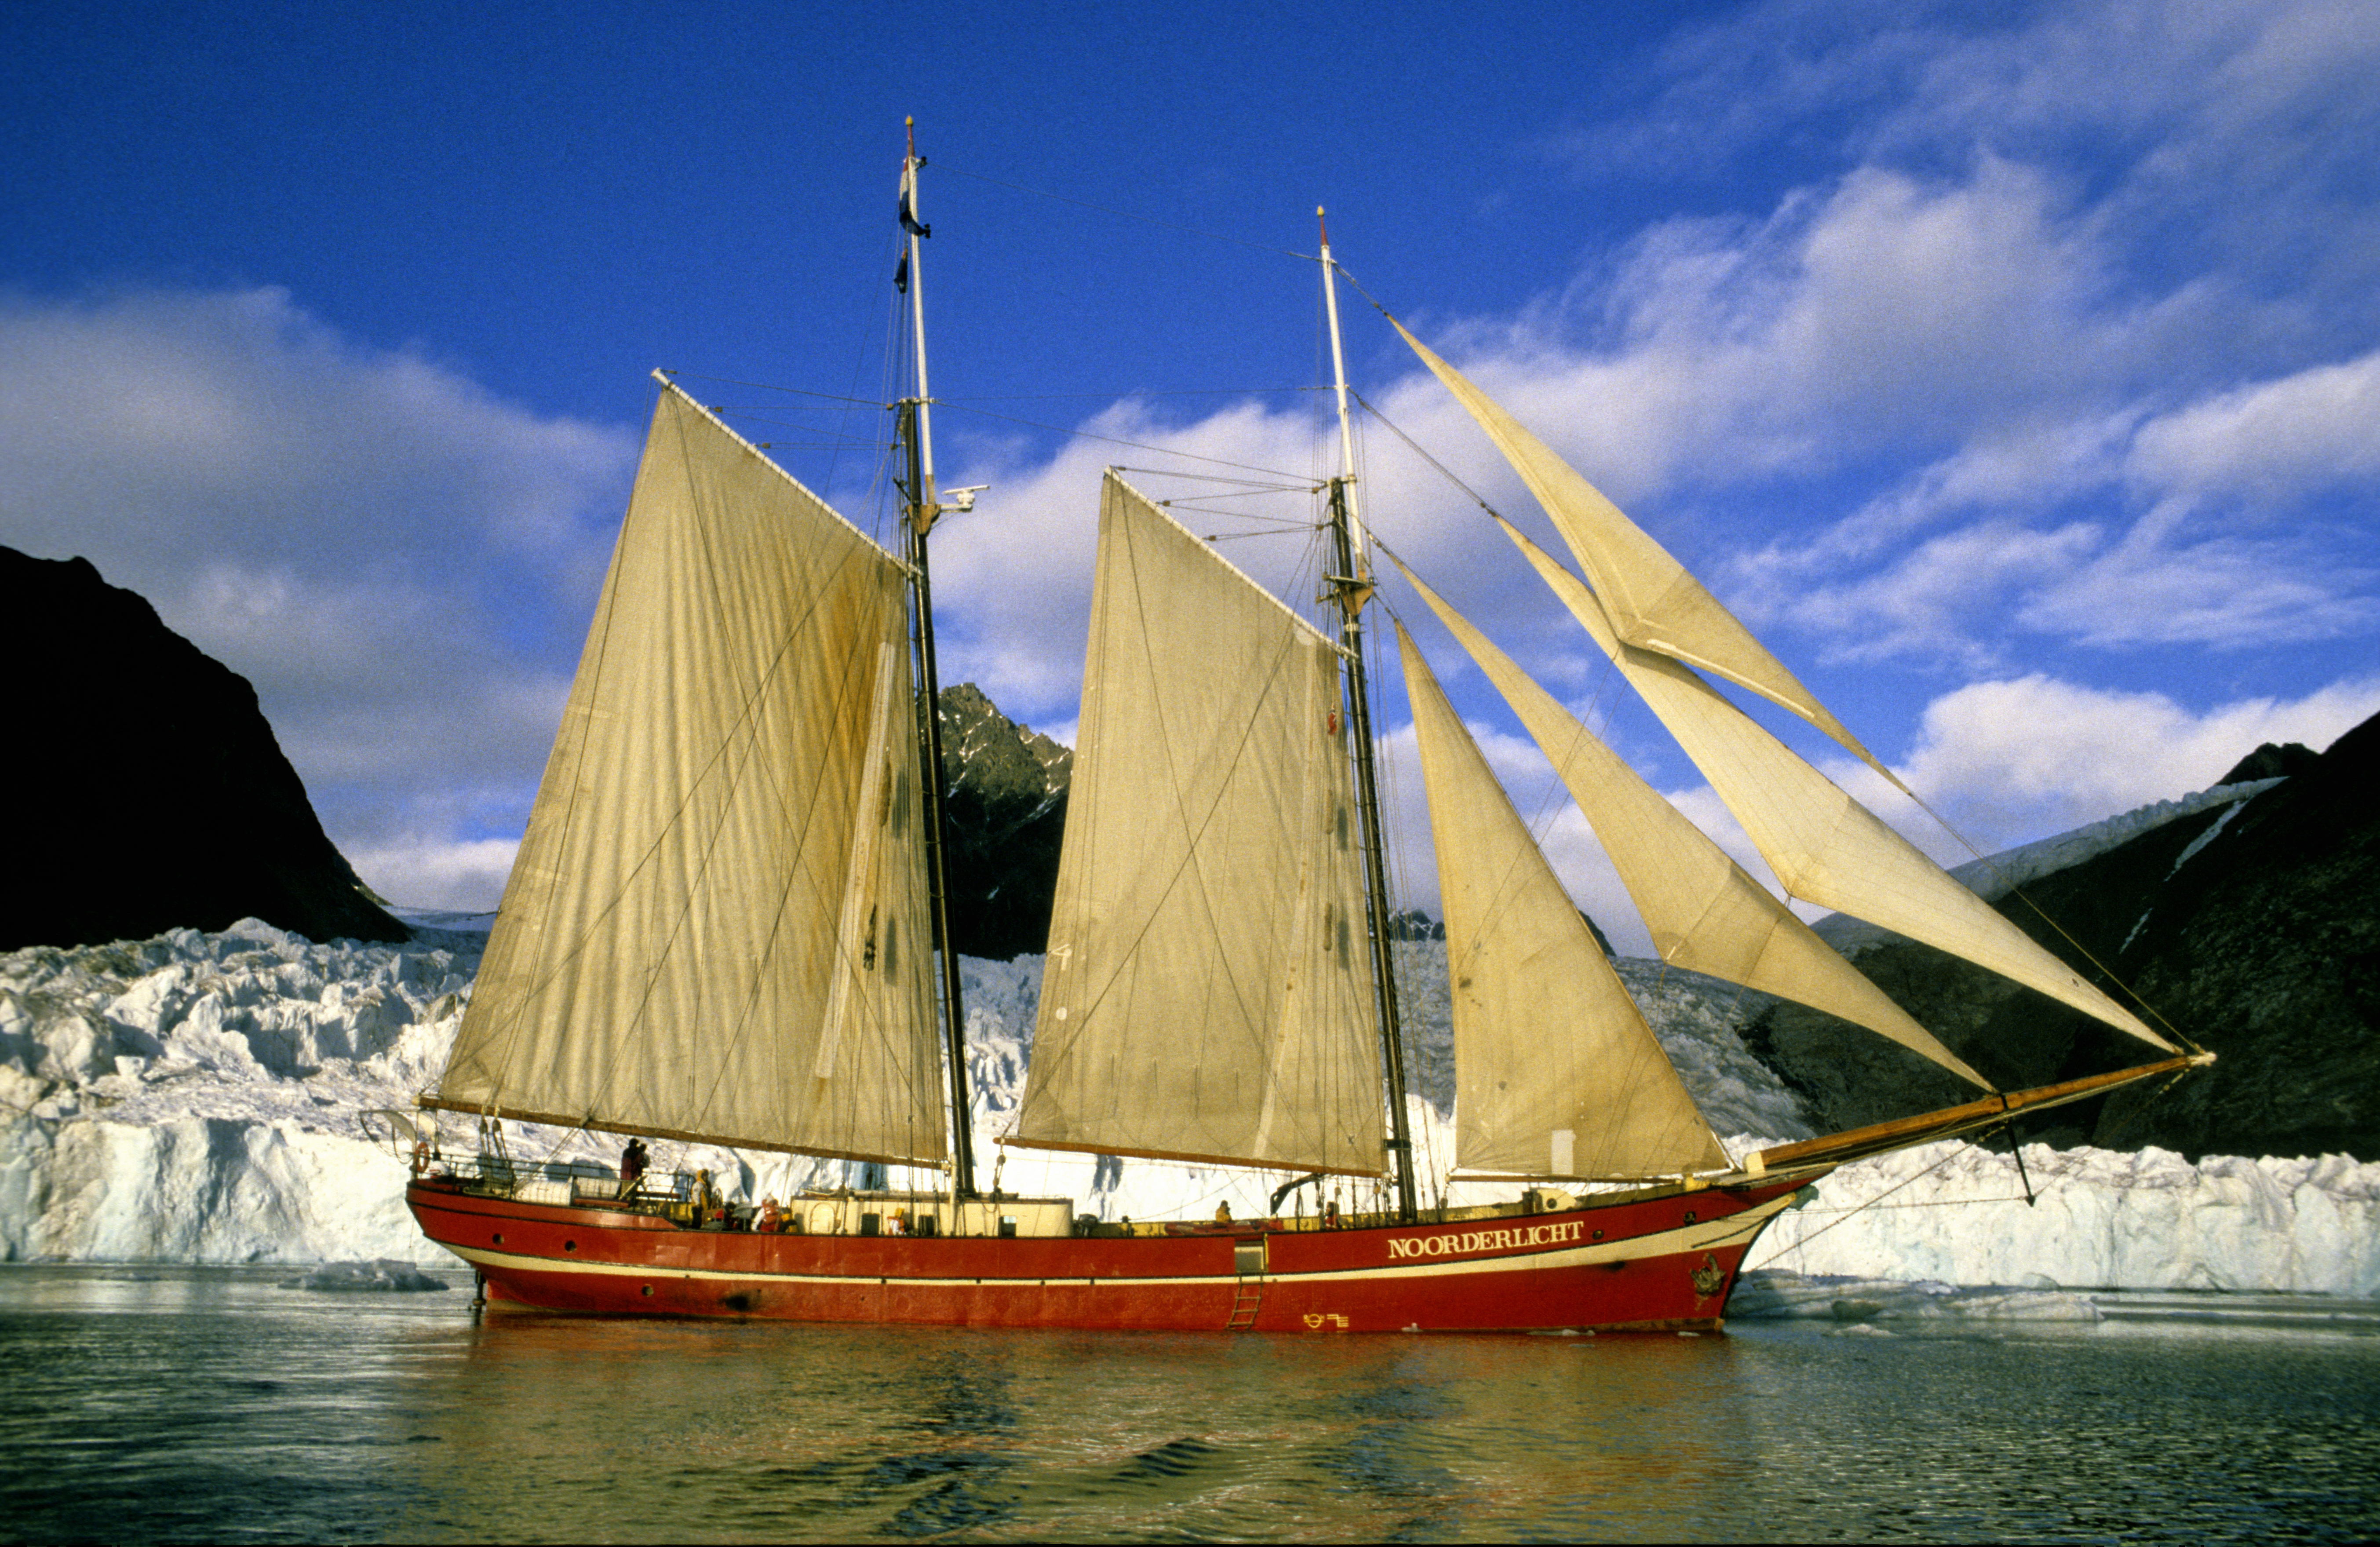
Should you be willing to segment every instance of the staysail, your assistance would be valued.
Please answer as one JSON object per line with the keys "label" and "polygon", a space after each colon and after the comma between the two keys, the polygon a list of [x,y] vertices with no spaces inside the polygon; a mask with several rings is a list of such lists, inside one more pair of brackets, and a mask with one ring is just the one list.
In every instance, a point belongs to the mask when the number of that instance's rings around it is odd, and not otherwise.
{"label": "staysail", "polygon": [[2045,949],[1677,660],[1625,644],[1585,584],[1500,517],[1499,524],[1619,667],[1736,816],[1789,895],[1893,930],[2034,988],[2160,1049],[2176,1053],[2174,1045]]}
{"label": "staysail", "polygon": [[859,1159],[936,1164],[946,1154],[903,566],[673,385],[664,384],[656,407],[627,516],[472,999],[433,1105],[505,1116]]}
{"label": "staysail", "polygon": [[1633,647],[1671,656],[1742,686],[1808,721],[1895,784],[1900,782],[1698,579],[1601,493],[1478,388],[1390,318],[1401,335],[1489,436],[1551,518],[1591,580],[1619,637]]}
{"label": "staysail", "polygon": [[1368,1036],[1370,996],[1355,822],[1341,711],[1340,660],[1334,645],[1111,472],[1105,483],[1080,729],[1027,1087],[1013,1144],[1370,1175],[1382,1172],[1381,1073]]}
{"label": "staysail", "polygon": [[1993,1088],[1815,934],[1451,605],[1400,563],[1406,579],[1456,637],[1520,717],[1580,807],[1646,924],[1662,960],[1827,1011],[1897,1041],[1985,1090]]}
{"label": "staysail", "polygon": [[1457,1075],[1458,1163],[1475,1172],[1569,1178],[1639,1178],[1725,1168],[1727,1158],[1656,1038],[1401,625],[1400,646],[1427,787],[1441,890]]}

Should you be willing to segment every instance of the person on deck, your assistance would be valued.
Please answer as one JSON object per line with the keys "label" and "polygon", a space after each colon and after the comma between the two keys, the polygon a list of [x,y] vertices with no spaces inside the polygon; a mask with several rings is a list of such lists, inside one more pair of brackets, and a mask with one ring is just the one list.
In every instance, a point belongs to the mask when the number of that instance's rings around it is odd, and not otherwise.
{"label": "person on deck", "polygon": [[1232,1222],[1232,1216],[1228,1200],[1220,1203],[1214,1216],[1215,1222],[1220,1224],[1228,1224]]}
{"label": "person on deck", "polygon": [[779,1201],[772,1195],[763,1198],[757,1228],[762,1233],[777,1233],[782,1230],[783,1222]]}
{"label": "person on deck", "polygon": [[714,1218],[723,1218],[721,1196],[713,1184],[710,1170],[701,1169],[697,1172],[693,1193],[695,1219],[698,1228],[711,1228]]}
{"label": "person on deck", "polygon": [[645,1173],[648,1165],[648,1152],[641,1139],[632,1138],[622,1152],[619,1170],[621,1184],[618,1196],[625,1199],[634,1192]]}

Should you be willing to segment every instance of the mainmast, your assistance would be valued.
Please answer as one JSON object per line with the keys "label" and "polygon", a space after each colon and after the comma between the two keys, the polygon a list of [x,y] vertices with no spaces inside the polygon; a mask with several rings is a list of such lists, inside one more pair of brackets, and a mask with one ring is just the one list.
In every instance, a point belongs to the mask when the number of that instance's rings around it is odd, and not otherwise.
{"label": "mainmast", "polygon": [[956,1198],[977,1197],[971,1128],[971,1102],[965,1055],[960,969],[950,923],[946,882],[943,779],[935,645],[932,616],[928,534],[942,512],[972,508],[974,490],[959,492],[951,506],[941,503],[935,481],[930,438],[930,408],[922,297],[921,241],[931,230],[917,217],[917,174],[926,162],[915,151],[914,117],[909,118],[898,209],[907,245],[901,273],[911,303],[915,355],[915,394],[897,404],[898,432],[905,458],[904,522],[913,602],[912,640],[919,693],[917,703],[917,742],[930,907],[941,948],[944,1035],[948,1063],[953,1188]]}
{"label": "mainmast", "polygon": [[1355,497],[1354,453],[1333,267],[1323,209],[1317,207],[1321,235],[1320,255],[1333,362],[1342,454],[1341,473],[1329,481],[1329,502],[1338,573],[1326,577],[1342,608],[1342,677],[1355,759],[1377,1017],[1401,1221],[1411,1224],[1419,1217],[1413,1153],[1405,1098],[1406,1082],[1399,1011],[1396,996],[1370,708],[1363,647],[1362,612],[1374,591]]}

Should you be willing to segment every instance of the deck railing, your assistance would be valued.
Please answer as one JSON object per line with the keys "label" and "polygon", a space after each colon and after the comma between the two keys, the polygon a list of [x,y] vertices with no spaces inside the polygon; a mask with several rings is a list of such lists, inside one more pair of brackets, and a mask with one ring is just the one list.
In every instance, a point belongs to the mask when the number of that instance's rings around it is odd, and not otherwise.
{"label": "deck railing", "polygon": [[463,1183],[468,1190],[529,1202],[559,1205],[600,1203],[641,1210],[661,1210],[689,1205],[694,1194],[695,1176],[682,1172],[648,1172],[631,1185],[621,1178],[614,1167],[594,1161],[522,1161],[491,1152],[473,1156],[442,1157],[431,1165],[431,1173]]}

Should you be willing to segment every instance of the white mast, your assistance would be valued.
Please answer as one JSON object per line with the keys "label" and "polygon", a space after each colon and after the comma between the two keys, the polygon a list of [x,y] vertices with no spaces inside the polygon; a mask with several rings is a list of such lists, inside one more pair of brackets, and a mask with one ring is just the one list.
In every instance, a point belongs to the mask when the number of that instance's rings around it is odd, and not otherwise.
{"label": "white mast", "polygon": [[1320,230],[1320,254],[1332,357],[1342,456],[1341,476],[1357,579],[1368,580],[1369,572],[1365,536],[1354,495],[1355,469],[1339,313],[1336,298],[1335,274],[1323,207],[1318,206],[1318,221]]}
{"label": "white mast", "polygon": [[930,403],[922,295],[921,240],[930,230],[917,217],[917,170],[924,164],[915,150],[914,116],[905,119],[907,144],[901,183],[901,218],[906,238],[906,268],[912,312],[916,372],[915,437],[923,483],[912,493],[922,531],[930,528],[940,514],[931,449],[929,421]]}
{"label": "white mast", "polygon": [[1395,993],[1381,822],[1361,616],[1373,591],[1353,490],[1355,481],[1347,391],[1335,296],[1335,279],[1323,210],[1318,206],[1325,289],[1330,329],[1342,457],[1342,473],[1329,481],[1330,521],[1341,574],[1326,576],[1341,606],[1343,685],[1357,778],[1377,1019],[1400,1220],[1411,1224],[1419,1218],[1415,1174],[1405,1100],[1405,1072],[1399,1008]]}

